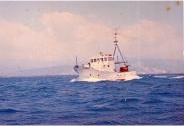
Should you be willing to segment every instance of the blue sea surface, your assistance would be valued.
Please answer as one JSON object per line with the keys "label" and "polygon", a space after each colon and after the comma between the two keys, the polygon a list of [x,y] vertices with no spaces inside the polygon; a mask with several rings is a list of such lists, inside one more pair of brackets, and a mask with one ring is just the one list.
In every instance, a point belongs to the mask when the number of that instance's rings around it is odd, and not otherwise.
{"label": "blue sea surface", "polygon": [[103,124],[143,124],[184,124],[184,74],[166,74],[164,75],[142,75],[141,79],[122,82],[112,82],[108,81],[96,82],[70,82],[75,76],[54,76],[32,77],[18,77],[0,78],[0,125],[7,124],[49,124],[89,124],[87,125],[96,124],[96,125]]}

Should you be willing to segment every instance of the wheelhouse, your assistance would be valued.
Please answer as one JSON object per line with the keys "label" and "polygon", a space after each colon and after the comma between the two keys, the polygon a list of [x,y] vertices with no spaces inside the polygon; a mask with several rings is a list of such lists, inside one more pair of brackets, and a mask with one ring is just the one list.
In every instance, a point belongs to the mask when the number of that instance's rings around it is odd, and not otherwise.
{"label": "wheelhouse", "polygon": [[95,63],[109,61],[114,61],[114,59],[112,55],[110,54],[104,54],[106,55],[101,54],[100,56],[91,58],[90,61],[90,63]]}

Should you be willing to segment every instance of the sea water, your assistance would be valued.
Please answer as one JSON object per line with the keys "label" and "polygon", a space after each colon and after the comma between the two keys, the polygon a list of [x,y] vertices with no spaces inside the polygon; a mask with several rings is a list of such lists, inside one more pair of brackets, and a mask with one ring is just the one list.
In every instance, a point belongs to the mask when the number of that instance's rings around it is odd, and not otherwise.
{"label": "sea water", "polygon": [[64,124],[62,125],[71,124],[97,124],[95,125],[102,124],[142,124],[184,124],[184,74],[167,74],[165,75],[139,75],[143,78],[140,79],[122,82],[121,81],[115,82],[108,81],[94,82],[71,82],[71,80],[77,76],[53,76],[31,77],[12,77],[0,78],[0,124],[51,124]]}

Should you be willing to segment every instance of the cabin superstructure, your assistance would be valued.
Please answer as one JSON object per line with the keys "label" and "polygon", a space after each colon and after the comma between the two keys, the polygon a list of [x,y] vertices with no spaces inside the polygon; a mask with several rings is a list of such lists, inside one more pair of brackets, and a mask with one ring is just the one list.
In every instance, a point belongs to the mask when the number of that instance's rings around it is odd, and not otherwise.
{"label": "cabin superstructure", "polygon": [[91,58],[88,64],[89,64],[89,66],[97,70],[102,71],[106,71],[113,72],[114,70],[114,59],[112,55],[113,54],[105,54],[101,52],[100,52],[98,56],[94,57]]}
{"label": "cabin superstructure", "polygon": [[[86,67],[84,68],[90,68],[90,67],[100,71],[118,72],[128,72],[128,66],[125,61],[120,49],[119,49],[117,37],[117,33],[113,34],[115,35],[115,41],[114,39],[115,46],[113,56],[112,54],[108,54],[101,52],[98,54],[100,55],[90,58],[90,60],[87,65],[83,65]],[[115,54],[117,53],[115,52],[118,51],[120,56],[121,56],[122,59],[120,60],[117,58],[116,57],[116,56],[118,57],[119,56]]]}

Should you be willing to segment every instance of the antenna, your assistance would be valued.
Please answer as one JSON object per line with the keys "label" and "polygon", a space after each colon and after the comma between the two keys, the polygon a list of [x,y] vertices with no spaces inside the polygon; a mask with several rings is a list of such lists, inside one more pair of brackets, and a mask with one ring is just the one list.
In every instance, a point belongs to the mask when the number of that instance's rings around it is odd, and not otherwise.
{"label": "antenna", "polygon": [[118,35],[117,32],[115,32],[114,37],[115,41],[114,39],[114,42],[116,45],[118,43],[117,36]]}
{"label": "antenna", "polygon": [[76,56],[76,65],[78,65],[78,61]]}
{"label": "antenna", "polygon": [[117,32],[117,28],[115,28],[114,39],[115,39],[114,42],[116,45],[118,42],[117,37],[118,33]]}

